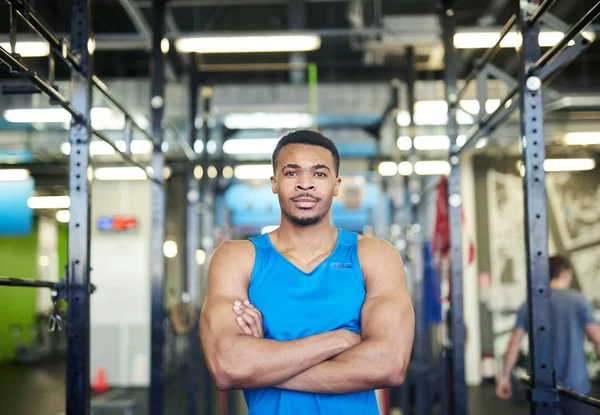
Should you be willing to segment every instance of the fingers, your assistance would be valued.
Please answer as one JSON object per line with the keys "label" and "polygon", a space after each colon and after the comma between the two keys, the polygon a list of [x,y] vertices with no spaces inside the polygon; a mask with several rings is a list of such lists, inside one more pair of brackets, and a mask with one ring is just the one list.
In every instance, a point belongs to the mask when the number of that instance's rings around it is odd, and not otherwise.
{"label": "fingers", "polygon": [[[242,304],[238,301],[234,301],[233,311],[238,315],[238,319],[241,317],[243,321],[250,329],[252,335],[258,338],[263,338],[262,319],[259,315],[255,310],[251,310],[247,307]],[[239,325],[239,319],[238,322]]]}
{"label": "fingers", "polygon": [[260,312],[250,303],[246,301],[241,307],[241,310],[245,313],[251,316],[254,320],[256,324],[257,328],[257,330],[260,336],[263,337],[262,316]]}
{"label": "fingers", "polygon": [[244,333],[244,334],[252,336],[253,334],[252,330],[250,328],[247,324],[243,319],[242,317],[237,317],[236,321]]}

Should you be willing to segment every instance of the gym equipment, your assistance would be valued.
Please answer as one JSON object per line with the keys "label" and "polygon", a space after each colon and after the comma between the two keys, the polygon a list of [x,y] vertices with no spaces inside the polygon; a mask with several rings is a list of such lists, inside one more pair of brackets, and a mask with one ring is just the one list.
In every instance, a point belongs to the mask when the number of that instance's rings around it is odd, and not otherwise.
{"label": "gym equipment", "polygon": [[[580,34],[600,13],[599,2],[571,28],[547,12],[556,0],[545,0],[541,3],[532,0],[519,2],[519,8],[502,29],[497,43],[478,59],[461,90],[456,90],[457,64],[453,42],[455,13],[453,0],[443,0],[441,14],[445,52],[446,101],[448,106],[448,134],[451,144],[449,158],[451,170],[448,182],[450,229],[452,337],[452,349],[450,355],[450,380],[453,390],[450,414],[466,414],[466,391],[464,380],[464,326],[462,316],[462,273],[460,269],[462,261],[461,236],[460,155],[475,144],[482,137],[488,137],[516,108],[520,108],[520,146],[524,171],[523,175],[527,271],[527,296],[529,311],[529,338],[530,374],[523,378],[531,388],[529,396],[532,414],[553,414],[558,397],[567,393],[556,386],[551,346],[552,326],[550,319],[550,302],[548,248],[548,227],[544,161],[545,154],[543,121],[544,117],[543,92],[546,84],[564,67],[587,48],[590,42]],[[521,31],[522,43],[519,49],[520,75],[517,81],[490,63],[498,53],[502,40],[515,25]],[[462,99],[472,80],[476,80],[477,96],[479,107],[476,125],[466,134],[466,142],[460,147],[456,141],[456,112]],[[495,77],[507,83],[509,92],[493,113],[486,115],[487,77]],[[562,30],[566,35],[542,56],[539,43],[540,22]],[[566,48],[572,41],[574,46]]]}
{"label": "gym equipment", "polygon": [[[164,79],[164,55],[161,49],[161,43],[164,37],[165,13],[165,1],[156,0],[153,4],[151,111],[152,115],[152,133],[145,131],[135,122],[133,117],[113,96],[104,83],[92,74],[95,43],[91,37],[91,10],[89,1],[71,0],[71,31],[69,42],[54,35],[33,12],[28,1],[7,0],[10,10],[10,51],[0,47],[0,60],[10,68],[12,74],[32,84],[11,90],[5,88],[2,92],[27,94],[39,91],[50,98],[50,103],[64,108],[72,117],[70,133],[69,180],[70,215],[68,238],[68,254],[69,262],[66,266],[66,278],[64,283],[0,281],[0,284],[61,289],[69,305],[67,314],[68,330],[66,392],[66,409],[68,414],[87,414],[90,410],[90,392],[88,387],[90,375],[90,296],[93,290],[90,284],[89,268],[90,260],[90,197],[88,177],[90,143],[93,134],[110,145],[126,162],[143,170],[152,182],[152,246],[151,278],[152,282],[151,373],[150,414],[157,415],[162,414],[163,398],[163,295],[164,259],[162,254],[165,232],[165,190],[161,173],[164,165],[163,141]],[[126,120],[126,150],[122,151],[102,132],[91,128],[91,100],[92,87],[96,88],[111,104],[122,112]],[[48,42],[51,49],[49,79],[45,80],[27,66],[15,51],[18,32],[15,27],[18,18]],[[153,143],[152,170],[132,159],[130,148],[133,128]],[[67,100],[54,86],[54,66],[56,56],[71,68],[71,101]],[[52,327],[58,328],[58,320],[55,315]]]}

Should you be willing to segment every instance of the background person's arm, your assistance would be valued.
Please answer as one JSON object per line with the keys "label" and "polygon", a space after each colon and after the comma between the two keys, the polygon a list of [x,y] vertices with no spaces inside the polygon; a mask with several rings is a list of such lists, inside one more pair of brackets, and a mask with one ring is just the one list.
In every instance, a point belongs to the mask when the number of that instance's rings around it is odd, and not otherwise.
{"label": "background person's arm", "polygon": [[585,333],[590,341],[594,344],[597,358],[600,359],[600,325],[597,323],[594,310],[591,304],[582,296],[581,301],[579,312],[580,323],[584,328]]}
{"label": "background person's arm", "polygon": [[401,385],[404,380],[412,349],[414,334],[414,312],[410,296],[406,286],[404,266],[397,249],[385,241],[369,239],[362,239],[359,244],[359,258],[365,278],[367,294],[361,313],[361,319],[363,342],[329,360],[319,364],[278,385],[278,388],[307,392],[341,394],[370,390]]}
{"label": "background person's arm", "polygon": [[250,241],[228,242],[222,245],[215,251],[209,267],[208,284],[205,302],[202,309],[200,323],[200,330],[202,345],[209,370],[218,389],[248,389],[272,386],[346,350],[361,341],[359,335],[345,330],[340,330],[291,341],[282,342],[246,336],[236,322],[236,316],[233,310],[234,301],[249,298],[247,294],[250,276],[254,261],[255,249]]}

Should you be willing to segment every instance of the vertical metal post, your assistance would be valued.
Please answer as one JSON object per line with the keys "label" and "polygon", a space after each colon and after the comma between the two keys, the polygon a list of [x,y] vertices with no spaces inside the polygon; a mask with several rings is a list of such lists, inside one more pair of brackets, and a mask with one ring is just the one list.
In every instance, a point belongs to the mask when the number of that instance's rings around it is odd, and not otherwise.
{"label": "vertical metal post", "polygon": [[69,190],[71,219],[69,223],[67,280],[68,321],[67,338],[66,415],[87,415],[90,411],[90,271],[90,191],[87,172],[89,164],[89,144],[91,140],[91,84],[92,60],[88,50],[88,40],[90,36],[90,12],[88,0],[72,0],[71,25],[71,47],[74,55],[79,59],[81,71],[71,70],[71,100],[73,107],[83,115],[81,120],[72,120],[69,139],[71,148],[69,159]]}
{"label": "vertical metal post", "polygon": [[[289,29],[293,31],[306,29],[306,0],[290,0],[288,7],[288,21]],[[300,52],[290,53],[290,64],[299,66],[290,70],[291,82],[298,84],[306,82],[306,75],[307,71],[304,67],[306,64],[306,54]]]}
{"label": "vertical metal post", "polygon": [[467,395],[465,375],[465,334],[463,300],[463,266],[462,243],[462,216],[460,162],[456,153],[458,149],[457,142],[457,123],[456,119],[457,101],[457,65],[453,41],[455,30],[455,15],[453,5],[453,0],[442,0],[442,13],[443,39],[445,51],[445,97],[448,104],[448,114],[447,133],[451,144],[449,161],[451,166],[450,175],[448,179],[450,244],[450,272],[451,348],[451,362],[450,375],[452,391],[451,400],[451,415],[462,415],[467,413]]}
{"label": "vertical metal post", "polygon": [[[211,133],[210,125],[211,121],[210,118],[212,94],[212,88],[204,85],[201,89],[201,94],[203,101],[203,137],[204,147],[202,161],[203,174],[200,183],[200,195],[202,202],[202,221],[201,225],[202,239],[201,245],[204,250],[206,255],[206,259],[204,267],[204,287],[206,286],[209,260],[214,246],[214,238],[212,230],[213,224],[212,211],[214,204],[214,199],[211,184],[208,177],[209,163],[209,159],[208,144]],[[203,372],[204,394],[204,413],[208,414],[212,414],[213,408],[213,390],[211,378],[207,365],[205,363]]]}
{"label": "vertical metal post", "polygon": [[[407,231],[407,238],[409,242],[409,271],[414,282],[413,298],[415,310],[415,329],[414,356],[413,361],[415,380],[415,407],[416,413],[426,415],[431,413],[431,397],[429,385],[428,368],[430,348],[428,342],[428,328],[425,323],[423,273],[423,258],[422,249],[423,245],[419,211],[421,187],[421,180],[414,170],[408,179],[406,206],[410,208],[409,221],[409,227]],[[409,135],[413,141],[416,135],[414,118],[415,94],[415,65],[414,48],[410,45],[406,50],[406,80],[408,88],[408,106],[410,118]],[[410,160],[414,167],[419,158],[412,146],[410,153]]]}
{"label": "vertical metal post", "polygon": [[151,110],[153,143],[152,166],[153,175],[161,182],[151,181],[152,207],[151,260],[151,356],[150,415],[163,415],[163,362],[164,340],[163,324],[164,312],[164,259],[162,251],[165,237],[165,189],[163,179],[164,156],[162,149],[164,131],[162,126],[164,107],[164,57],[161,48],[161,43],[164,36],[165,6],[165,0],[153,0],[152,34],[151,91]]}
{"label": "vertical metal post", "polygon": [[522,160],[526,170],[523,180],[525,208],[525,232],[527,263],[528,321],[530,367],[532,386],[530,393],[531,414],[541,415],[555,413],[556,397],[553,391],[555,384],[552,343],[551,306],[551,295],[549,283],[548,228],[544,162],[545,157],[543,100],[542,95],[542,82],[536,73],[530,73],[530,68],[540,57],[540,47],[538,42],[539,28],[537,24],[530,25],[527,21],[529,14],[522,7],[519,14],[519,22],[523,40],[520,56],[520,116]]}
{"label": "vertical metal post", "polygon": [[[195,160],[189,162],[186,173],[187,190],[186,195],[187,204],[186,211],[186,278],[185,291],[194,311],[192,318],[194,319],[194,327],[188,335],[188,341],[189,353],[187,365],[188,374],[187,399],[188,415],[198,415],[198,404],[196,398],[199,390],[198,367],[198,358],[200,350],[198,325],[199,287],[199,270],[196,258],[196,252],[199,248],[200,244],[199,238],[200,228],[198,205],[200,198],[200,192],[199,181],[195,178],[194,169],[199,163]],[[195,122],[198,111],[197,63],[195,54],[191,54],[190,58],[189,83],[188,87],[189,95],[189,143],[193,149],[197,136],[197,131]]]}

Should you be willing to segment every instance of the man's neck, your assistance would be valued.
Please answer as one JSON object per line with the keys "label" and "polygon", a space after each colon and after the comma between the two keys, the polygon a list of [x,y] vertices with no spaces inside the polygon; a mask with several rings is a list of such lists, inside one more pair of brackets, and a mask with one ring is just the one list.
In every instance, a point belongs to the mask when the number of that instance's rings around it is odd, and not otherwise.
{"label": "man's neck", "polygon": [[332,224],[330,220],[326,217],[316,224],[308,226],[301,226],[283,218],[280,226],[276,232],[276,243],[280,249],[304,252],[312,252],[324,249],[333,249],[337,241],[338,233],[337,228]]}

